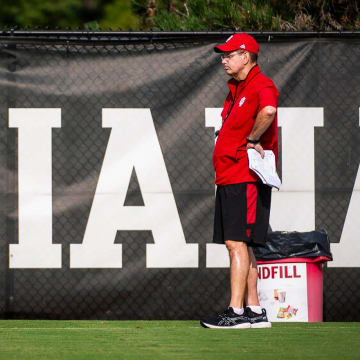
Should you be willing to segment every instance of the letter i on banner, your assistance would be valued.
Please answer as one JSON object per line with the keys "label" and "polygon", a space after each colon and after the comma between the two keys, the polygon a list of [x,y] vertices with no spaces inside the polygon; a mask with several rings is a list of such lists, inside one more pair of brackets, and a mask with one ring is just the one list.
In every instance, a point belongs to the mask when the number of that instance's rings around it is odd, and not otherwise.
{"label": "letter i on banner", "polygon": [[61,128],[61,109],[22,109],[9,109],[9,128],[18,128],[18,205],[19,227],[18,244],[9,244],[9,251],[10,255],[9,262],[9,268],[61,268],[61,244],[52,244],[52,152],[51,148],[52,138],[52,128]]}
{"label": "letter i on banner", "polygon": [[[154,244],[146,244],[146,264],[148,268],[173,268],[198,267],[198,244],[187,244],[184,236],[175,201],[151,114],[150,109],[103,109],[103,127],[112,129],[85,233],[83,244],[71,244],[70,263],[71,268],[122,268],[122,245],[114,243],[117,230],[151,230],[154,238]],[[125,199],[133,167],[135,169],[145,206],[124,206]]]}

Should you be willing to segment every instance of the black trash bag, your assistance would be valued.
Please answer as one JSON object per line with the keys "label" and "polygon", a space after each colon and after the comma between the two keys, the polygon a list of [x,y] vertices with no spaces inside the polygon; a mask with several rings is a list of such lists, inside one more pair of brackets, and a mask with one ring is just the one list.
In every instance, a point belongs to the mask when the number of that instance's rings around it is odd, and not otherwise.
{"label": "black trash bag", "polygon": [[267,242],[263,245],[253,247],[253,251],[255,256],[258,261],[281,260],[279,259],[299,257],[308,258],[324,256],[332,260],[332,255],[330,251],[330,242],[327,234],[323,229],[318,231],[304,232],[285,232],[277,231],[268,233],[267,238]]}

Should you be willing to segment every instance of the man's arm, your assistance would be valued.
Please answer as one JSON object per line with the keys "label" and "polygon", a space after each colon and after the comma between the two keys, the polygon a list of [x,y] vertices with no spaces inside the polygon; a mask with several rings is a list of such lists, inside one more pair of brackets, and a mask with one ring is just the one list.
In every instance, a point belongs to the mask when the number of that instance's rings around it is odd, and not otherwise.
{"label": "man's arm", "polygon": [[[251,140],[259,140],[265,131],[268,129],[275,117],[276,112],[276,108],[272,106],[265,106],[258,114],[251,132],[248,137]],[[249,143],[247,145],[247,149],[253,148],[260,153],[262,158],[264,158],[264,151],[260,143],[255,144]]]}

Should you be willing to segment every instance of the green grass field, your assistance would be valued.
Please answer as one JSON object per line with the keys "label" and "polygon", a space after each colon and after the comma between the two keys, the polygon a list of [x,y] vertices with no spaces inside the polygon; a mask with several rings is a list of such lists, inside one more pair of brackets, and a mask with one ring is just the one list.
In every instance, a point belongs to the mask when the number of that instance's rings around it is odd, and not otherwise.
{"label": "green grass field", "polygon": [[360,323],[293,323],[283,324],[275,323],[271,329],[215,330],[201,328],[197,321],[37,321],[3,320],[0,323],[0,359],[18,359],[22,360],[31,359],[94,359],[98,360],[107,359],[260,359],[318,359],[331,360],[360,359]]}

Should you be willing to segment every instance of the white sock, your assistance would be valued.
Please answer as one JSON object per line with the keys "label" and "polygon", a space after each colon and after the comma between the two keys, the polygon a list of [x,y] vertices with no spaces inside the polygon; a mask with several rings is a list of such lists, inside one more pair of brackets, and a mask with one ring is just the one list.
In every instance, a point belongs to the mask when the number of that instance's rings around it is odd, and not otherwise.
{"label": "white sock", "polygon": [[252,311],[258,314],[262,314],[262,307],[260,306],[255,306],[251,305],[253,306],[248,306]]}
{"label": "white sock", "polygon": [[237,308],[233,307],[233,311],[238,315],[243,315],[244,311],[244,308]]}

